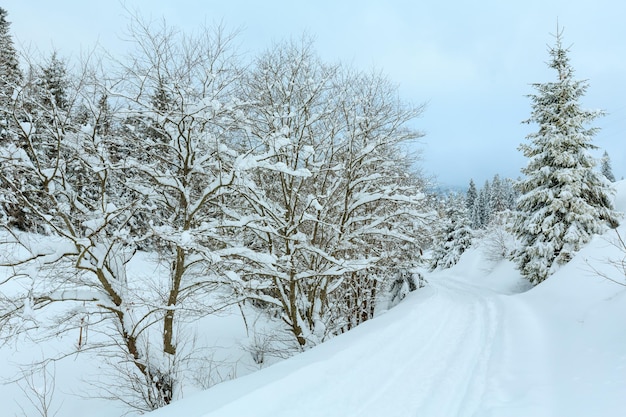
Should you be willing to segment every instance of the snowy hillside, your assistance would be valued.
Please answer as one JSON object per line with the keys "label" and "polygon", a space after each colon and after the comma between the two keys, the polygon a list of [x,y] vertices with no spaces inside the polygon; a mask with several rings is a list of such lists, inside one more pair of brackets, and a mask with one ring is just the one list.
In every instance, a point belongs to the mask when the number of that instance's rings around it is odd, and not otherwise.
{"label": "snowy hillside", "polygon": [[[429,287],[410,296],[398,307],[350,332],[308,352],[252,375],[227,383],[154,412],[152,417],[324,416],[500,416],[504,417],[577,416],[623,416],[626,412],[626,292],[624,287],[599,276],[595,270],[623,283],[623,273],[612,266],[610,259],[621,260],[625,255],[612,244],[616,235],[612,231],[595,239],[569,263],[543,284],[523,293],[526,286],[508,261],[492,266],[483,258],[479,248],[467,253],[458,265],[451,269],[431,275]],[[617,210],[626,211],[626,182],[618,183]],[[626,236],[626,227],[621,226],[620,233]]]}
{"label": "snowy hillside", "polygon": [[[599,276],[600,273],[625,284],[624,271],[618,270],[609,260],[621,260],[626,254],[614,245],[616,233],[609,231],[586,246],[572,261],[543,283],[531,289],[509,262],[491,263],[479,247],[466,252],[455,267],[426,276],[430,285],[410,295],[399,305],[349,332],[302,354],[241,378],[220,384],[206,391],[188,395],[182,400],[149,414],[153,417],[334,416],[402,416],[451,417],[455,416],[522,417],[562,416],[573,417],[616,417],[626,415],[626,288]],[[59,410],[58,417],[83,416],[120,416],[123,411],[111,402],[92,398],[77,398],[73,393],[89,396],[80,376],[98,372],[97,366],[79,355],[59,362],[52,410]],[[0,347],[0,354],[9,363],[36,361],[65,341],[59,339],[40,345],[24,342]],[[235,356],[245,354],[235,340],[246,337],[241,321],[235,316],[216,317],[212,327],[223,334],[219,342]],[[31,415],[22,390],[14,383],[0,387],[0,398],[8,407],[9,416]],[[626,211],[626,181],[618,186],[617,209]],[[0,377],[13,377],[16,367],[2,367]],[[626,237],[626,225],[618,230]],[[240,368],[238,375],[248,372]]]}

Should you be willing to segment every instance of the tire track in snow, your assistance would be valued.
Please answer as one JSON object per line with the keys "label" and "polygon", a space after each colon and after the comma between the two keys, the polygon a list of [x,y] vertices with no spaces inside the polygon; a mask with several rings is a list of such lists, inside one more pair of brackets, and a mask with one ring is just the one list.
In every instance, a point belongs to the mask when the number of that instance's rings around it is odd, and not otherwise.
{"label": "tire track in snow", "polygon": [[[428,338],[416,351],[416,357],[406,361],[405,369],[397,373],[397,379],[412,383],[412,395],[403,390],[407,407],[397,416],[437,417],[554,417],[552,365],[550,361],[550,338],[545,325],[536,311],[520,297],[503,295],[451,276],[442,275],[431,282],[434,292],[428,305],[414,304],[415,311],[425,310],[429,318],[436,317],[439,329],[421,319],[407,336],[419,341]],[[398,387],[389,381],[383,388],[397,391]],[[383,392],[375,397],[384,398],[387,394]],[[428,366],[420,366],[420,362],[428,362]],[[374,416],[384,414],[364,414]]]}
{"label": "tire track in snow", "polygon": [[[412,414],[427,397],[428,392],[433,388],[432,384],[434,379],[424,374],[433,367],[430,362],[434,352],[441,352],[442,345],[447,344],[449,328],[455,325],[457,315],[453,313],[449,305],[446,301],[446,297],[435,286],[433,295],[424,302],[419,303],[417,308],[413,308],[411,316],[415,319],[412,326],[404,329],[401,337],[403,349],[397,350],[397,343],[387,344],[374,349],[378,358],[388,358],[390,372],[365,401],[352,415],[356,416],[390,416],[387,404],[393,401],[396,412],[399,404],[404,404],[403,409],[399,412],[398,417]],[[396,329],[389,329],[393,335],[398,335]]]}
{"label": "tire track in snow", "polygon": [[498,328],[498,319],[500,308],[495,295],[486,290],[473,287],[456,281],[450,277],[443,278],[433,283],[438,289],[443,302],[447,304],[453,318],[453,326],[446,331],[438,344],[438,350],[429,353],[442,362],[442,366],[435,368],[437,372],[432,377],[431,387],[412,415],[421,416],[463,417],[474,415],[481,406],[489,377],[488,372]]}
{"label": "tire track in snow", "polygon": [[524,300],[517,297],[506,297],[502,320],[503,330],[499,340],[498,357],[494,360],[485,400],[482,406],[481,417],[550,417],[557,416],[554,405],[553,368],[550,357],[552,351],[550,336],[544,323],[538,314]]}
{"label": "tire track in snow", "polygon": [[[497,333],[500,308],[495,294],[446,278],[432,284],[433,295],[411,306],[405,320],[390,324],[379,337],[379,343],[365,347],[363,352],[373,362],[383,361],[387,364],[386,373],[378,375],[380,383],[367,388],[370,392],[354,399],[348,416],[397,416],[458,417],[473,416],[482,404],[487,385],[488,375],[494,342]],[[394,404],[391,414],[388,406],[390,402]],[[350,366],[359,366],[356,362]]]}
{"label": "tire track in snow", "polygon": [[[361,417],[403,417],[414,415],[433,417],[439,416],[452,417],[459,415],[456,410],[464,407],[472,375],[477,364],[486,363],[486,359],[478,359],[479,352],[473,352],[467,360],[463,360],[465,348],[464,342],[481,336],[485,332],[472,330],[476,323],[482,323],[488,308],[475,300],[476,294],[467,295],[465,290],[446,286],[432,285],[432,295],[415,303],[408,302],[395,308],[407,311],[401,320],[391,321],[383,328],[374,333],[366,335],[366,340],[334,355],[331,361],[342,364],[327,375],[329,384],[316,388],[316,398],[330,398],[339,386],[345,386],[356,380],[363,383],[357,388],[346,390],[341,407],[333,410],[334,415]],[[465,370],[460,375],[450,370],[451,363]],[[447,389],[446,384],[453,385],[455,389]],[[433,404],[438,404],[433,410],[428,408]],[[441,408],[442,403],[450,406]],[[472,346],[479,342],[472,340]]]}
{"label": "tire track in snow", "polygon": [[[206,416],[233,417],[249,415],[249,404],[256,404],[254,414],[259,417],[317,417],[321,415],[343,417],[523,417],[545,415],[532,413],[520,414],[513,409],[520,386],[506,379],[518,369],[511,367],[526,347],[517,347],[514,343],[520,343],[519,332],[509,332],[504,326],[533,327],[535,315],[521,299],[511,308],[501,295],[448,275],[439,275],[427,288],[414,294],[391,311],[359,326],[343,338],[337,338],[284,364],[295,369],[276,378],[269,384],[255,386],[232,402],[222,404]],[[532,352],[539,355],[541,350],[530,341]],[[522,335],[532,335],[525,330]],[[526,379],[522,388],[528,387]],[[518,303],[521,311],[515,310]]]}

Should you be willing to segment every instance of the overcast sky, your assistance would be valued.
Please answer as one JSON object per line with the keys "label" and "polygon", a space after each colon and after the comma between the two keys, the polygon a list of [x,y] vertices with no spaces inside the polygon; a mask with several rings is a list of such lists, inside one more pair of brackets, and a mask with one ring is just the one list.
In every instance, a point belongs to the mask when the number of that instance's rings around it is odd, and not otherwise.
{"label": "overcast sky", "polygon": [[[520,123],[530,115],[530,102],[526,95],[532,93],[531,83],[555,80],[555,74],[544,64],[548,59],[547,46],[552,44],[558,21],[564,29],[565,45],[571,45],[570,59],[579,79],[589,79],[590,87],[583,101],[584,107],[608,111],[608,115],[594,124],[602,129],[594,141],[598,147],[609,152],[616,178],[626,177],[626,29],[626,3],[616,0],[530,0],[511,2],[499,0],[476,1],[414,0],[357,1],[241,0],[125,0],[126,7],[148,18],[164,18],[170,25],[191,31],[205,23],[222,22],[230,30],[242,29],[238,39],[243,51],[251,55],[271,46],[272,42],[300,36],[305,32],[315,37],[318,54],[328,62],[340,61],[365,70],[375,68],[385,73],[398,85],[401,97],[408,102],[428,104],[423,116],[414,125],[426,134],[421,143],[423,170],[445,185],[465,186],[472,177],[478,186],[497,173],[504,177],[517,178],[526,160],[517,149],[534,127]],[[128,14],[121,3],[114,0],[3,0],[18,49],[29,47],[45,52],[55,49],[64,57],[75,58],[98,43],[111,51],[124,51],[125,45],[121,38],[128,22]]]}

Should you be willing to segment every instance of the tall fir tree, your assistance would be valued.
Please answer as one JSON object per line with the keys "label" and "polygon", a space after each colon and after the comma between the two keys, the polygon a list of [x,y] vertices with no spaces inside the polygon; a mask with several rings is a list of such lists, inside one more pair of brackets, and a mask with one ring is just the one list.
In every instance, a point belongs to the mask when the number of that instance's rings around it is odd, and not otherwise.
{"label": "tall fir tree", "polygon": [[58,57],[57,53],[53,52],[45,66],[41,67],[38,81],[37,82],[42,98],[42,104],[49,108],[56,108],[64,111],[68,106],[68,92],[69,84],[66,63]]}
{"label": "tall fir tree", "polygon": [[[15,123],[12,114],[13,90],[21,83],[23,75],[19,67],[18,55],[13,43],[13,40],[10,33],[10,22],[7,21],[7,11],[0,7],[0,147],[6,146],[9,143],[18,139],[14,127]],[[0,224],[7,224],[14,213],[23,212],[8,190],[8,186],[0,178]]]}
{"label": "tall fir tree", "polygon": [[532,85],[537,93],[529,95],[531,102],[531,117],[525,122],[538,125],[539,129],[527,136],[529,143],[522,144],[519,148],[528,159],[528,164],[521,172],[526,176],[517,183],[521,195],[518,201],[513,230],[523,245],[514,255],[521,273],[534,284],[542,282],[559,266],[569,261],[574,253],[590,240],[593,234],[602,232],[606,223],[617,226],[617,216],[612,207],[610,186],[607,180],[594,169],[595,162],[588,152],[596,147],[591,142],[598,128],[586,128],[587,125],[603,114],[602,111],[582,109],[579,102],[587,90],[588,82],[574,79],[574,71],[570,64],[568,55],[569,49],[562,46],[562,32],[557,30],[555,46],[549,48],[549,67],[557,71],[556,82],[536,83]]}
{"label": "tall fir tree", "polygon": [[12,38],[9,31],[10,25],[6,18],[8,14],[6,10],[0,7],[0,100],[4,95],[10,97],[10,93],[14,87],[22,78],[22,74],[19,66],[19,62],[16,49],[15,49]]}
{"label": "tall fir tree", "polygon": [[488,180],[486,180],[483,186],[478,193],[473,209],[470,215],[472,226],[475,229],[482,229],[489,223],[491,215],[491,186]]}
{"label": "tall fir tree", "polygon": [[505,187],[506,183],[501,180],[499,175],[495,174],[492,180],[491,186],[490,205],[490,210],[492,214],[498,213],[503,211],[507,209],[506,202],[506,191]]}
{"label": "tall fir tree", "polygon": [[505,184],[505,197],[507,209],[512,210],[516,208],[517,200],[519,196],[519,193],[515,186],[516,181],[507,177],[504,182]]}
{"label": "tall fir tree", "polygon": [[601,161],[601,172],[605,177],[605,178],[611,182],[615,182],[615,177],[613,173],[612,168],[611,161],[607,151],[604,151]]}
{"label": "tall fir tree", "polygon": [[431,261],[431,270],[440,269],[446,269],[455,265],[459,260],[462,254],[471,246],[472,240],[472,231],[467,206],[462,197],[455,195],[449,195],[445,203],[445,211],[439,238],[433,250]]}
{"label": "tall fir tree", "polygon": [[473,179],[470,179],[470,181],[468,189],[466,193],[466,206],[467,210],[471,213],[475,204],[478,194],[477,189],[475,183]]}
{"label": "tall fir tree", "polygon": [[0,139],[5,138],[10,136],[10,119],[9,108],[14,88],[19,84],[23,76],[19,66],[19,62],[17,52],[14,46],[12,38],[10,34],[10,23],[6,19],[8,12],[0,6]]}

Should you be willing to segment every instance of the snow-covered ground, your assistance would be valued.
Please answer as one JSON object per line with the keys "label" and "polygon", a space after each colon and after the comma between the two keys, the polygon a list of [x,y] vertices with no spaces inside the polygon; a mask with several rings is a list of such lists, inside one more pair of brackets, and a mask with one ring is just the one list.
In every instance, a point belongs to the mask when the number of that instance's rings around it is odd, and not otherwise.
{"label": "snow-covered ground", "polygon": [[[430,286],[411,295],[397,307],[350,332],[308,352],[249,376],[224,384],[153,413],[151,417],[170,417],[183,415],[188,417],[295,416],[442,416],[526,417],[530,416],[605,417],[626,415],[626,288],[599,276],[593,269],[599,270],[624,283],[626,279],[608,260],[620,260],[626,255],[612,244],[616,234],[612,231],[597,238],[546,282],[530,290],[510,263],[505,261],[495,265],[485,260],[479,248],[468,252],[455,267],[429,276]],[[626,185],[621,183],[617,204],[619,211],[626,211]],[[626,226],[619,230],[626,237]]]}
{"label": "snow-covered ground", "polygon": [[[617,285],[585,272],[583,259],[552,277],[549,285],[542,285],[523,294],[509,294],[525,287],[508,262],[485,277],[467,276],[464,268],[481,255],[475,251],[458,266],[430,277],[431,286],[411,296],[398,307],[350,332],[306,353],[252,375],[224,384],[153,413],[153,417],[186,416],[190,417],[291,416],[443,416],[495,416],[510,417],[569,416],[622,416],[626,414],[626,293]],[[603,240],[594,243],[602,248]]]}
{"label": "snow-covered ground", "polygon": [[[194,394],[152,413],[150,417],[341,416],[395,416],[452,417],[456,416],[507,417],[621,417],[626,415],[626,287],[602,278],[599,273],[626,284],[624,274],[610,260],[621,261],[626,255],[613,244],[616,234],[611,231],[595,239],[547,281],[530,290],[509,261],[494,263],[486,259],[480,247],[468,251],[455,267],[428,275],[429,286],[411,294],[399,305],[348,333],[306,352],[257,372]],[[100,400],[76,400],[64,393],[72,390],[57,384],[63,403],[58,416],[119,416],[119,409]],[[0,386],[0,401],[13,404],[13,395],[19,394],[13,386]],[[626,182],[618,183],[617,209],[626,212]],[[0,351],[1,359],[26,352],[15,353],[15,346],[5,346]],[[79,375],[84,364],[76,357],[77,368],[70,373]],[[626,225],[618,230],[626,238]],[[0,375],[7,376],[1,366]]]}

